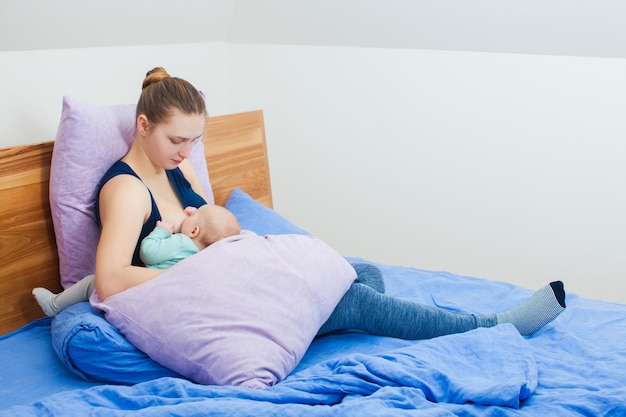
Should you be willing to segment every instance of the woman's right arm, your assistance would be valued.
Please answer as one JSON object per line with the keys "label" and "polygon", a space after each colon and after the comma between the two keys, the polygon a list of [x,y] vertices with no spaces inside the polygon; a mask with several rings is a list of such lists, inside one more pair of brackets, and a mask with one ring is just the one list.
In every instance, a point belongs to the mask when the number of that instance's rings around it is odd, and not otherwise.
{"label": "woman's right arm", "polygon": [[151,208],[151,200],[148,190],[138,179],[128,175],[120,175],[111,179],[102,187],[99,198],[99,205],[102,228],[96,255],[96,289],[100,298],[104,300],[110,296],[150,280],[157,276],[162,271],[158,270],[131,265],[135,247],[137,243],[144,223],[150,214]]}

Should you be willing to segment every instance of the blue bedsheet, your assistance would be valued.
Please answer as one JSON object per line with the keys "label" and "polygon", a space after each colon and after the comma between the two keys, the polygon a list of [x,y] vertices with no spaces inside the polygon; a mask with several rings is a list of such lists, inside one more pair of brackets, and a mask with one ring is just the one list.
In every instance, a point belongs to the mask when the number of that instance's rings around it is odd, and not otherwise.
{"label": "blue bedsheet", "polygon": [[[0,405],[0,416],[144,415],[148,416],[193,415],[282,415],[287,416],[314,415],[393,415],[414,414],[416,409],[424,416],[558,416],[583,415],[587,416],[626,415],[626,306],[581,298],[568,294],[566,311],[554,321],[531,337],[521,338],[510,324],[424,341],[407,341],[355,333],[334,335],[316,340],[294,372],[282,382],[265,390],[197,385],[182,379],[164,378],[131,386],[103,385],[58,393],[41,398],[42,391],[27,404],[7,408]],[[533,291],[509,284],[450,274],[379,264],[385,275],[388,293],[457,311],[481,313],[508,309],[528,297]],[[8,377],[0,370],[3,386]],[[0,341],[0,355],[5,341]]]}
{"label": "blue bedsheet", "polygon": [[64,367],[51,348],[50,327],[50,318],[45,318],[33,322],[14,333],[0,337],[0,410],[16,404],[27,404],[57,392],[72,389],[86,388],[100,384],[86,382],[78,378]]}

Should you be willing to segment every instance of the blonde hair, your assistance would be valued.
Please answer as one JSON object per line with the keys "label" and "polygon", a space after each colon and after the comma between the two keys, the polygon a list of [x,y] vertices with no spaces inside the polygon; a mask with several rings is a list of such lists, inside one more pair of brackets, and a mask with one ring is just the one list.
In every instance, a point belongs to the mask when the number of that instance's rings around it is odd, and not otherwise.
{"label": "blonde hair", "polygon": [[142,92],[137,105],[136,116],[144,114],[150,122],[157,124],[166,121],[169,117],[172,109],[176,109],[183,113],[188,115],[197,114],[207,115],[205,101],[201,93],[189,82],[180,78],[175,77],[171,77],[163,67],[156,67],[147,73],[142,85]]}

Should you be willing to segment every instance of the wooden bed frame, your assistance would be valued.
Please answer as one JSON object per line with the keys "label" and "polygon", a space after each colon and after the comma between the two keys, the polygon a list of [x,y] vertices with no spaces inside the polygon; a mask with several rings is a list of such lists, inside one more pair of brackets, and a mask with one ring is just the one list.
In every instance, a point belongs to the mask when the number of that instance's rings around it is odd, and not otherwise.
{"label": "wooden bed frame", "polygon": [[[0,149],[0,335],[10,332],[44,315],[31,294],[33,287],[45,287],[55,291],[61,291],[57,251],[48,196],[50,165],[54,141],[28,145],[23,145]],[[263,114],[259,109],[258,111],[211,117],[207,119],[204,138],[206,159],[216,204],[224,205],[234,187],[239,187],[251,196],[271,208],[272,198]]]}

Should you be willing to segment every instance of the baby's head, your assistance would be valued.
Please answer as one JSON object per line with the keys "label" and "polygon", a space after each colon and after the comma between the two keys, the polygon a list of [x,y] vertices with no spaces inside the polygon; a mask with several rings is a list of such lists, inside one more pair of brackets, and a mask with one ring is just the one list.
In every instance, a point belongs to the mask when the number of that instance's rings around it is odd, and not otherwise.
{"label": "baby's head", "polygon": [[187,208],[185,210],[188,216],[181,225],[181,232],[191,237],[199,248],[202,249],[226,237],[240,234],[240,226],[235,216],[228,210],[222,206],[211,204],[206,204],[197,209]]}

